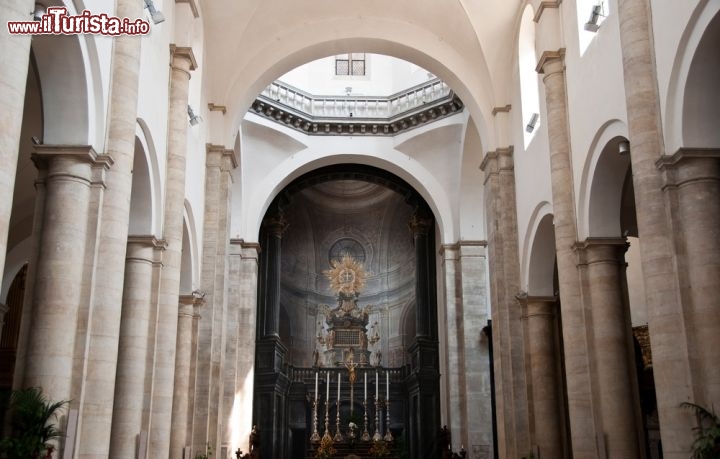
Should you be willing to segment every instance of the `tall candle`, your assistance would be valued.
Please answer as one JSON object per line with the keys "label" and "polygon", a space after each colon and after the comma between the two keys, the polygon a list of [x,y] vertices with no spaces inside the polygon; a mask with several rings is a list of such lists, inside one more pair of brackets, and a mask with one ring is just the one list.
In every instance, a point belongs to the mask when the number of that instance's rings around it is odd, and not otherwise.
{"label": "tall candle", "polygon": [[327,382],[326,386],[326,405],[328,401],[329,403],[330,378],[329,371],[326,371],[327,375],[326,382]]}
{"label": "tall candle", "polygon": [[386,401],[389,401],[389,371],[386,371]]}
{"label": "tall candle", "polygon": [[367,372],[365,372],[364,375],[364,401],[367,401]]}
{"label": "tall candle", "polygon": [[341,375],[339,371],[338,374],[338,381],[337,398],[338,402],[340,401],[340,397],[341,379]]}
{"label": "tall candle", "polygon": [[316,372],[315,379],[315,402],[317,405],[318,395],[318,372]]}
{"label": "tall candle", "polygon": [[378,372],[376,369],[376,381],[375,388],[376,390],[375,399],[378,400],[378,393],[379,381]]}

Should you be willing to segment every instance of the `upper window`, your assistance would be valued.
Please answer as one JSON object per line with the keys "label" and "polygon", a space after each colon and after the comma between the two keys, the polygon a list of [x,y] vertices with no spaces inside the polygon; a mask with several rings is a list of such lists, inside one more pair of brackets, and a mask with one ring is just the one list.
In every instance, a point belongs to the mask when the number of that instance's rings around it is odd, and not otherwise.
{"label": "upper window", "polygon": [[337,55],[335,58],[335,75],[340,76],[365,76],[366,72],[366,62],[365,53],[349,53],[347,54]]}
{"label": "upper window", "polygon": [[577,0],[576,4],[577,12],[580,54],[583,55],[592,41],[596,34],[600,29],[602,24],[609,14],[609,0]]}

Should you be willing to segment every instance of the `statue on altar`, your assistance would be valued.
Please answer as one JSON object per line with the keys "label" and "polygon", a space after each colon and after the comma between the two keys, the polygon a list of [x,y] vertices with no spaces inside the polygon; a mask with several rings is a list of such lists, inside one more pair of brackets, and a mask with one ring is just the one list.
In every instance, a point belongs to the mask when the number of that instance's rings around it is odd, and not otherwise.
{"label": "statue on altar", "polygon": [[368,343],[367,328],[371,306],[362,307],[358,305],[359,295],[364,286],[368,275],[362,264],[346,253],[340,260],[331,260],[331,269],[323,271],[330,282],[330,288],[337,294],[337,305],[333,308],[322,304],[318,309],[318,314],[324,316],[327,328],[323,327],[324,337],[318,334],[317,346],[321,348],[323,366],[341,366],[344,361],[359,362],[355,365],[366,366],[369,362],[371,353],[368,349]]}

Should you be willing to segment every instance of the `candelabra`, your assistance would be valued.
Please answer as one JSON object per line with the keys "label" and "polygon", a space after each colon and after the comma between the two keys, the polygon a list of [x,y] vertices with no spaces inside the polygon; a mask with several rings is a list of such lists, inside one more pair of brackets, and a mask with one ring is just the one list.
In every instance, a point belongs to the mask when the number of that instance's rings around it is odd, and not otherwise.
{"label": "candelabra", "polygon": [[385,400],[386,418],[386,433],[383,439],[387,442],[392,442],[394,439],[391,433],[390,426],[390,405],[389,400]]}
{"label": "candelabra", "polygon": [[379,431],[379,420],[380,402],[379,398],[376,397],[375,404],[375,431],[373,437],[372,436],[373,441],[378,441],[382,440],[382,437]]}
{"label": "candelabra", "polygon": [[341,442],[344,440],[343,436],[341,432],[340,423],[340,404],[339,400],[338,400],[336,412],[337,412],[336,417],[336,432],[334,438],[333,436],[333,441],[336,442]]}
{"label": "candelabra", "polygon": [[368,431],[368,427],[367,406],[367,400],[363,400],[364,410],[364,429],[363,433],[361,437],[361,440],[366,442],[370,440],[370,436]]}
{"label": "candelabra", "polygon": [[318,425],[317,400],[313,400],[313,433],[310,439],[311,443],[316,443],[320,441],[320,437],[318,431]]}

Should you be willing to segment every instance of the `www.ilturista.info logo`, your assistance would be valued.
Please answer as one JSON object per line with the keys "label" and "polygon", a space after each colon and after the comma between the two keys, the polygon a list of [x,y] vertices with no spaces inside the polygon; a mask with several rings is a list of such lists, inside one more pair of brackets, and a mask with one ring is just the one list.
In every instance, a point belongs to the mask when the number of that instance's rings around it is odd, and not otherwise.
{"label": "www.ilturista.info logo", "polygon": [[85,9],[80,15],[69,16],[66,7],[48,7],[46,12],[39,21],[8,21],[7,26],[10,34],[29,35],[41,34],[60,35],[90,34],[116,36],[121,35],[147,35],[151,29],[149,23],[142,19],[131,20],[127,18],[120,18],[108,15],[104,13],[94,14]]}

